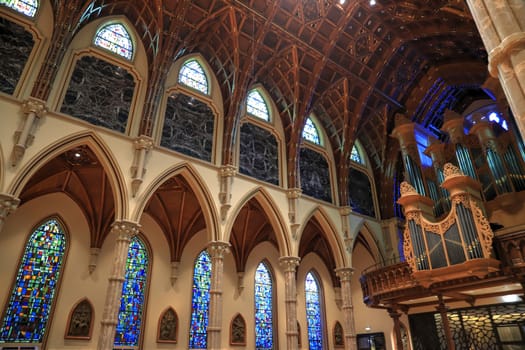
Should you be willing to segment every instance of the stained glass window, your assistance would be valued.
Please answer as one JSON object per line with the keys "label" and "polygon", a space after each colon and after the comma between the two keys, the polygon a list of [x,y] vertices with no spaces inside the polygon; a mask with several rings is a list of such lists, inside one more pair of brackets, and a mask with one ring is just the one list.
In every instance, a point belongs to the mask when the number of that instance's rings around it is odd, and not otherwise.
{"label": "stained glass window", "polygon": [[255,296],[255,346],[257,350],[262,350],[273,349],[273,304],[272,277],[268,268],[264,262],[261,262],[256,269],[255,278],[255,286],[254,290]]}
{"label": "stained glass window", "polygon": [[319,145],[320,143],[320,139],[318,130],[316,126],[310,117],[308,117],[302,132],[302,137],[306,140]]}
{"label": "stained glass window", "polygon": [[116,23],[118,24],[110,24],[103,27],[98,31],[95,37],[94,44],[105,49],[117,54],[131,61],[133,54],[133,44],[129,33],[122,24]]}
{"label": "stained glass window", "polygon": [[363,164],[363,161],[358,149],[356,145],[354,145],[351,152],[350,159],[355,162],[358,163]]}
{"label": "stained glass window", "polygon": [[321,316],[321,306],[319,285],[317,279],[313,273],[309,272],[306,276],[305,283],[306,314],[307,320],[307,328],[309,344],[309,350],[319,350],[323,349],[322,325]]}
{"label": "stained glass window", "polygon": [[0,5],[3,5],[13,9],[25,15],[30,17],[34,17],[38,8],[39,5],[37,0],[0,0]]}
{"label": "stained glass window", "polygon": [[209,294],[211,283],[211,259],[209,255],[206,251],[202,251],[195,262],[193,281],[192,310],[190,329],[190,333],[189,348],[196,349],[207,349],[207,344],[208,309],[210,299]]}
{"label": "stained glass window", "polygon": [[55,219],[50,219],[37,228],[30,237],[26,245],[16,278],[15,284],[11,294],[0,330],[0,342],[39,343],[43,340],[54,297],[61,273],[62,264],[66,246],[66,238],[60,223]]}
{"label": "stained glass window", "polygon": [[147,275],[149,262],[148,253],[144,243],[135,235],[131,241],[127,256],[125,278],[122,290],[121,302],[119,311],[114,344],[120,346],[138,346],[142,323],[142,318],[144,310],[145,300],[145,294],[147,282]]}
{"label": "stained glass window", "polygon": [[251,90],[247,98],[247,111],[249,114],[264,120],[267,121],[270,119],[268,110],[267,105],[264,99],[260,93],[256,90]]}
{"label": "stained glass window", "polygon": [[179,75],[178,81],[180,83],[197,90],[207,95],[209,94],[208,80],[204,71],[201,65],[196,59],[191,59],[185,62],[180,70]]}

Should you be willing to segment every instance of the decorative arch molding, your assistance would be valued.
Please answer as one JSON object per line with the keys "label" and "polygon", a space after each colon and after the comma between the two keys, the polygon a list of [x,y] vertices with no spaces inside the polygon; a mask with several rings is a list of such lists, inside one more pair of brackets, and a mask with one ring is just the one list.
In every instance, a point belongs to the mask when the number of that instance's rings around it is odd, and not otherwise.
{"label": "decorative arch molding", "polygon": [[137,199],[138,204],[133,213],[132,221],[139,222],[149,200],[160,186],[166,181],[175,176],[181,176],[187,181],[198,200],[202,210],[206,224],[207,230],[208,241],[221,240],[218,236],[219,231],[219,223],[218,214],[213,201],[212,196],[204,181],[199,174],[191,164],[184,162],[167,169],[156,177],[144,191],[140,198]]}
{"label": "decorative arch molding", "polygon": [[283,256],[290,256],[292,249],[292,245],[289,239],[289,233],[286,228],[285,221],[280,211],[277,210],[278,206],[265,188],[259,186],[247,193],[240,199],[226,223],[224,231],[225,237],[221,240],[229,242],[233,226],[233,225],[242,208],[252,199],[255,199],[260,204],[268,218],[276,236],[280,255]]}
{"label": "decorative arch molding", "polygon": [[91,301],[86,296],[74,304],[69,314],[64,339],[78,339],[89,340],[91,338],[95,316],[95,309]]}
{"label": "decorative arch molding", "polygon": [[352,236],[355,237],[353,244],[352,253],[355,248],[356,244],[362,239],[365,247],[369,252],[373,258],[376,263],[383,262],[384,258],[380,248],[377,241],[374,237],[373,231],[369,227],[364,221],[356,234]]}
{"label": "decorative arch molding", "polygon": [[[333,251],[333,255],[336,264],[336,268],[340,268],[348,266],[351,266],[346,253],[345,252],[345,246],[344,242],[341,238],[341,236],[337,231],[332,221],[324,209],[317,205],[316,207],[312,208],[303,221],[299,230],[298,231],[297,240],[300,242],[302,234],[308,223],[311,219],[315,218],[321,226],[325,237]],[[298,255],[298,251],[293,253]],[[299,247],[300,243],[296,246]]]}
{"label": "decorative arch molding", "polygon": [[113,154],[105,141],[92,131],[86,130],[65,137],[47,146],[29,160],[21,169],[19,173],[7,189],[8,193],[12,193],[15,197],[19,197],[24,187],[34,174],[45,164],[62,153],[68,150],[82,145],[86,145],[94,152],[104,169],[109,178],[112,185],[115,209],[115,221],[128,219],[128,201],[129,195],[125,183],[125,179],[121,171],[118,160]]}

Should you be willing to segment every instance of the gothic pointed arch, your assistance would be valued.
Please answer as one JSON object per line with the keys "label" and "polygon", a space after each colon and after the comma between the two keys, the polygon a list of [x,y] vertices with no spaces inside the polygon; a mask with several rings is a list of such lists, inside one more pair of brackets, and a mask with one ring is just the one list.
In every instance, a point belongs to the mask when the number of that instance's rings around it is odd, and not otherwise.
{"label": "gothic pointed arch", "polygon": [[375,236],[374,231],[370,229],[369,225],[366,222],[362,221],[358,226],[356,231],[355,238],[353,243],[352,252],[355,248],[356,244],[361,243],[371,255],[376,263],[384,262],[384,258],[381,249]]}
{"label": "gothic pointed arch", "polygon": [[[116,159],[109,147],[97,134],[91,131],[83,131],[66,137],[42,148],[38,155],[31,158],[24,164],[19,174],[8,187],[10,193],[21,199],[21,203],[44,194],[54,192],[63,192],[70,196],[79,206],[83,211],[90,226],[91,246],[100,248],[109,231],[110,223],[127,217],[128,207],[128,192],[125,185],[124,177]],[[92,176],[95,172],[99,176]]]}
{"label": "gothic pointed arch", "polygon": [[193,270],[193,290],[191,310],[190,332],[189,339],[189,348],[194,349],[207,349],[207,333],[209,314],[210,291],[211,283],[211,274],[212,264],[210,255],[206,250],[202,250],[195,260]]}
{"label": "gothic pointed arch", "polygon": [[[133,219],[139,222],[142,215],[147,212],[158,223],[165,235],[170,245],[170,253],[172,261],[179,261],[185,246],[195,234],[206,228],[208,241],[221,240],[217,236],[219,223],[217,214],[211,194],[204,180],[190,163],[181,163],[163,171],[154,179],[137,200],[138,204],[133,214]],[[183,232],[179,232],[178,227],[183,227]],[[174,212],[180,213],[177,215],[170,215]]]}
{"label": "gothic pointed arch", "polygon": [[70,311],[66,328],[65,339],[82,339],[89,340],[91,337],[93,329],[93,325],[95,317],[95,310],[91,302],[88,298],[82,298],[72,307]]}
{"label": "gothic pointed arch", "polygon": [[[287,230],[280,212],[276,208],[278,207],[267,191],[261,187],[257,187],[245,195],[239,201],[236,207],[232,208],[231,214],[227,220],[226,225],[224,241],[229,241],[232,245],[231,250],[236,262],[238,272],[243,271],[249,254],[256,245],[264,241],[268,241],[274,245],[278,250],[281,256],[289,256],[291,253],[291,243],[289,240]],[[244,225],[249,221],[249,228]]]}
{"label": "gothic pointed arch", "polygon": [[246,326],[246,322],[242,314],[238,313],[231,319],[230,325],[230,345],[241,346],[246,346],[246,335],[247,331]]}
{"label": "gothic pointed arch", "polygon": [[325,264],[330,272],[333,285],[338,287],[339,281],[335,273],[335,269],[340,267],[349,266],[348,258],[345,252],[345,245],[337,232],[336,227],[322,207],[315,207],[306,217],[303,221],[298,233],[299,244],[298,247],[298,256],[302,258],[312,251],[319,256]]}
{"label": "gothic pointed arch", "polygon": [[259,349],[273,349],[277,343],[277,328],[275,324],[277,311],[275,307],[275,290],[274,275],[272,271],[271,266],[265,258],[257,266],[254,279],[255,323],[255,347]]}
{"label": "gothic pointed arch", "polygon": [[305,300],[306,320],[309,349],[314,350],[323,350],[327,341],[326,336],[326,324],[324,302],[324,295],[320,277],[315,270],[311,269],[306,275],[304,285]]}
{"label": "gothic pointed arch", "polygon": [[30,232],[25,245],[11,289],[11,293],[5,307],[0,327],[0,343],[14,343],[45,344],[52,319],[53,312],[60,286],[60,282],[67,257],[69,242],[67,229],[59,215],[54,215],[43,220]]}
{"label": "gothic pointed arch", "polygon": [[126,59],[132,61],[134,56],[135,50],[134,38],[124,23],[117,21],[104,23],[104,24],[98,28],[93,40],[94,46],[101,48]]}
{"label": "gothic pointed arch", "polygon": [[157,342],[162,343],[177,343],[178,339],[178,331],[179,321],[178,316],[175,310],[170,306],[164,310],[161,314],[159,318],[157,330]]}

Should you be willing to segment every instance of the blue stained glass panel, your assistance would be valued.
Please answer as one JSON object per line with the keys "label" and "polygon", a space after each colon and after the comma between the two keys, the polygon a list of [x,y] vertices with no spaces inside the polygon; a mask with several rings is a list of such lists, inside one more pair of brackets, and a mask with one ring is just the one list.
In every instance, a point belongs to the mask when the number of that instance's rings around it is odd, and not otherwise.
{"label": "blue stained glass panel", "polygon": [[265,263],[261,262],[256,269],[255,278],[255,346],[257,350],[264,350],[273,349],[273,303],[272,299],[273,295],[272,286],[272,277]]}
{"label": "blue stained glass panel", "polygon": [[147,251],[143,242],[136,236],[131,240],[127,255],[125,279],[122,290],[121,302],[119,311],[114,344],[120,346],[138,346],[141,330],[143,311],[143,307],[145,303],[145,293],[147,282],[147,276],[149,260]]}
{"label": "blue stained glass panel", "polygon": [[306,121],[304,128],[303,127],[302,137],[306,140],[319,145],[320,143],[320,139],[319,135],[318,130],[311,118],[309,116]]}
{"label": "blue stained glass panel", "polygon": [[306,275],[305,284],[306,314],[308,330],[309,348],[311,350],[319,350],[323,349],[322,328],[319,286],[316,278],[312,272],[310,272]]}
{"label": "blue stained glass panel", "polygon": [[350,159],[355,162],[358,163],[363,164],[363,161],[361,156],[359,152],[357,147],[354,145],[351,152]]}
{"label": "blue stained glass panel", "polygon": [[180,69],[178,81],[182,84],[197,90],[207,95],[209,94],[209,90],[208,81],[205,73],[202,67],[198,61],[194,59],[188,60],[190,61],[185,62],[181,69]]}
{"label": "blue stained glass panel", "polygon": [[256,90],[251,90],[247,98],[247,112],[252,115],[266,121],[269,121],[269,114],[267,106],[265,101],[261,94]]}
{"label": "blue stained glass panel", "polygon": [[207,330],[208,322],[209,294],[211,283],[211,267],[212,269],[211,259],[209,255],[206,251],[202,251],[195,262],[193,281],[192,310],[190,329],[189,349],[207,349]]}
{"label": "blue stained glass panel", "polygon": [[33,232],[26,245],[21,263],[0,330],[0,342],[40,343],[43,339],[53,300],[61,272],[62,263],[66,247],[66,239],[62,228],[57,220],[51,219],[42,224]]}
{"label": "blue stained glass panel", "polygon": [[101,47],[125,58],[131,61],[133,54],[133,46],[131,38],[129,34],[125,28],[122,24],[111,24],[103,27],[97,32],[94,42],[95,45]]}
{"label": "blue stained glass panel", "polygon": [[36,0],[0,0],[0,5],[3,5],[13,9],[25,15],[30,17],[34,17],[38,8],[38,1]]}

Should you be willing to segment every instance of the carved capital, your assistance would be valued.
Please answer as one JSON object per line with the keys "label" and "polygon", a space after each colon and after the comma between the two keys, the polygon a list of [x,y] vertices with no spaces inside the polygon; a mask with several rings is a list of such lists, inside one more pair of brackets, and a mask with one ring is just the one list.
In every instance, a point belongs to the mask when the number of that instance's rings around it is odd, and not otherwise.
{"label": "carved capital", "polygon": [[300,258],[298,257],[290,256],[286,256],[284,257],[280,257],[279,260],[280,265],[282,268],[284,272],[295,272],[297,267],[298,267],[300,262]]}
{"label": "carved capital", "polygon": [[235,176],[237,172],[237,168],[235,166],[231,165],[225,165],[220,168],[220,176],[223,177],[231,177]]}
{"label": "carved capital", "polygon": [[464,176],[464,175],[460,169],[454,165],[450,163],[446,163],[443,168],[443,172],[445,179],[458,176]]}
{"label": "carved capital", "polygon": [[405,181],[403,181],[400,185],[400,192],[401,196],[411,195],[415,194],[418,195],[418,193],[414,187],[412,185]]}
{"label": "carved capital", "polygon": [[355,270],[354,268],[348,267],[341,267],[343,268],[339,268],[335,269],[335,272],[337,276],[338,276],[341,282],[344,282],[351,281],[351,277],[352,277]]}
{"label": "carved capital", "polygon": [[499,45],[492,49],[489,53],[489,61],[488,68],[491,75],[496,78],[498,77],[498,66],[503,62],[509,59],[512,52],[518,48],[525,47],[525,32],[516,32],[503,39]]}
{"label": "carved capital", "polygon": [[139,150],[140,149],[144,149],[147,151],[151,150],[153,146],[153,140],[151,137],[144,135],[140,135],[133,142],[135,149]]}
{"label": "carved capital", "polygon": [[287,193],[287,198],[290,199],[297,199],[301,197],[302,193],[302,189],[298,188],[291,188],[289,189],[288,189],[286,193]]}
{"label": "carved capital", "polygon": [[350,215],[352,211],[351,207],[349,206],[343,206],[345,207],[340,207],[339,212],[342,217],[346,217]]}
{"label": "carved capital", "polygon": [[30,98],[24,101],[22,105],[22,110],[24,114],[34,113],[34,115],[38,118],[42,118],[48,111],[46,106],[45,105],[45,101],[31,97]]}
{"label": "carved capital", "polygon": [[230,252],[230,245],[228,242],[220,241],[214,241],[209,243],[207,248],[209,253],[212,258],[216,258],[223,259],[225,254]]}
{"label": "carved capital", "polygon": [[20,199],[8,194],[2,193],[0,193],[0,221],[5,220],[6,217],[17,208],[20,202]]}
{"label": "carved capital", "polygon": [[130,240],[134,236],[138,234],[141,226],[135,222],[124,220],[116,221],[111,225],[111,232],[118,234],[118,240]]}

